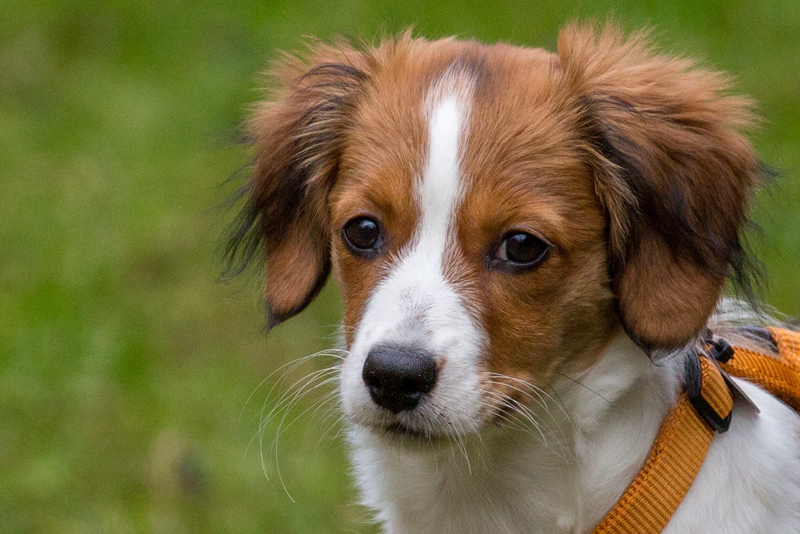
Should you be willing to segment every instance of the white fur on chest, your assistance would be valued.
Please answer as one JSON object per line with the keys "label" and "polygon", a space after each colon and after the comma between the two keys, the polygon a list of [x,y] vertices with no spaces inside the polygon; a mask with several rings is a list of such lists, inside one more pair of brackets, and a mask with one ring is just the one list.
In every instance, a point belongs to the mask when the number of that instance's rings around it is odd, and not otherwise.
{"label": "white fur on chest", "polygon": [[568,464],[551,451],[541,451],[537,444],[523,440],[514,444],[514,439],[492,439],[488,449],[482,449],[482,445],[471,439],[464,449],[454,443],[435,453],[413,452],[385,449],[361,432],[355,431],[350,435],[354,445],[353,458],[365,505],[378,510],[378,517],[392,534],[419,533],[427,532],[472,534],[491,532],[502,533],[523,532],[526,524],[535,524],[552,532],[570,532],[556,528],[559,523],[570,524],[573,520],[569,510],[558,506],[566,501],[570,483],[553,488],[554,482],[571,476]]}

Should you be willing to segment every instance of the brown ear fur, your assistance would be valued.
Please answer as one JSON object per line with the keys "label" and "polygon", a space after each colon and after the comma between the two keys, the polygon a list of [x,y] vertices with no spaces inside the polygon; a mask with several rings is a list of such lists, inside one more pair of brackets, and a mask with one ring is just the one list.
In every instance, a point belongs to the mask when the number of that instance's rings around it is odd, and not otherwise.
{"label": "brown ear fur", "polygon": [[256,108],[248,125],[251,142],[256,149],[255,168],[246,193],[249,202],[241,216],[241,228],[237,230],[228,248],[228,257],[233,258],[244,251],[245,261],[263,246],[267,270],[266,295],[270,327],[302,311],[323,287],[330,273],[330,231],[328,217],[327,196],[334,182],[350,113],[367,79],[368,56],[341,42],[333,46],[316,43],[310,46],[306,59],[288,55],[274,65],[269,73],[277,82],[278,88],[273,97]]}
{"label": "brown ear fur", "polygon": [[747,221],[748,203],[759,176],[759,163],[747,139],[739,132],[754,123],[749,99],[726,94],[730,81],[719,73],[695,69],[691,61],[653,54],[643,32],[626,39],[618,29],[608,26],[600,32],[591,27],[569,26],[559,35],[559,55],[570,86],[578,93],[597,168],[597,190],[608,212],[610,270],[620,318],[629,335],[649,349],[675,348],[691,340],[703,328],[720,295],[727,276],[746,280],[748,264],[741,242],[741,233]]}

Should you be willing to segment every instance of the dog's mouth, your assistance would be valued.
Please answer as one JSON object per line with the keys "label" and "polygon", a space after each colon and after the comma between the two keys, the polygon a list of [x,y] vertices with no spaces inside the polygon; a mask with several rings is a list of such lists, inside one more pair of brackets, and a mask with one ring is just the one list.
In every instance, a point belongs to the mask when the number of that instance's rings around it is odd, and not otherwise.
{"label": "dog's mouth", "polygon": [[435,435],[407,425],[401,422],[394,422],[372,429],[376,431],[382,436],[391,440],[407,441],[415,443],[429,441],[435,439]]}
{"label": "dog's mouth", "polygon": [[395,421],[384,425],[370,425],[372,432],[382,438],[394,444],[416,446],[429,446],[437,444],[442,440],[443,436],[437,433],[418,429],[398,421]]}
{"label": "dog's mouth", "polygon": [[386,433],[398,436],[405,436],[415,438],[432,438],[431,434],[422,431],[408,426],[400,422],[394,422],[381,429]]}

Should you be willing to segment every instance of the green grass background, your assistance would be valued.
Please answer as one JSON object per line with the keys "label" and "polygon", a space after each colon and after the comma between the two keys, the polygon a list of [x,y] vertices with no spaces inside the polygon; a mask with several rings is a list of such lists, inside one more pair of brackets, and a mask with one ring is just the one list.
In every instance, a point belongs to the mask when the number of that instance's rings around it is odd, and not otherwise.
{"label": "green grass background", "polygon": [[[328,346],[340,313],[335,288],[329,287],[311,309],[264,338],[257,277],[244,277],[229,285],[214,283],[221,266],[214,254],[228,217],[213,209],[231,190],[221,184],[250,156],[230,140],[248,105],[257,98],[255,75],[279,49],[299,49],[302,35],[371,37],[415,24],[418,34],[435,37],[451,34],[553,48],[559,24],[576,17],[615,18],[629,29],[652,24],[664,49],[703,58],[707,64],[736,73],[738,89],[757,98],[766,121],[755,141],[763,157],[784,173],[771,193],[761,195],[756,217],[766,237],[755,244],[770,271],[765,300],[790,314],[800,314],[800,4],[797,0],[479,1],[443,2],[342,0],[335,2],[297,0],[224,3],[211,1],[1,0],[0,5],[0,533],[165,532],[306,533],[375,531],[355,502],[340,438],[305,416],[287,430],[280,443],[280,471],[293,503],[277,476],[274,454],[265,455],[266,478],[262,470],[257,435],[260,409],[276,403],[266,395],[276,380],[261,381],[280,365]],[[324,364],[311,361],[275,387],[279,395],[296,379]],[[299,414],[320,396],[309,395],[293,413]],[[264,432],[268,445],[277,430],[272,422]]]}

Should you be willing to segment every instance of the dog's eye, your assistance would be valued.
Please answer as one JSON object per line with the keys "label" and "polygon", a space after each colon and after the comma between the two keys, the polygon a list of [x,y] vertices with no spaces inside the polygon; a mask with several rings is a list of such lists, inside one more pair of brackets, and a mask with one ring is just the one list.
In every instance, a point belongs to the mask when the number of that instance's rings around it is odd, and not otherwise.
{"label": "dog's eye", "polygon": [[490,261],[490,266],[497,269],[513,273],[526,271],[535,268],[548,258],[551,246],[542,239],[526,232],[509,232],[503,238]]}
{"label": "dog's eye", "polygon": [[370,255],[374,254],[381,245],[383,241],[379,224],[373,219],[366,217],[358,217],[345,224],[342,233],[346,244],[351,251],[361,255],[365,254]]}

